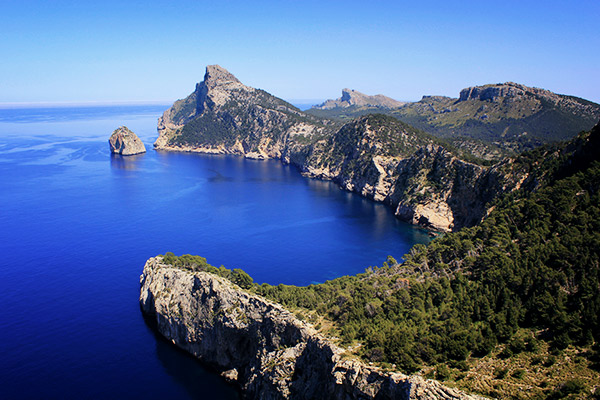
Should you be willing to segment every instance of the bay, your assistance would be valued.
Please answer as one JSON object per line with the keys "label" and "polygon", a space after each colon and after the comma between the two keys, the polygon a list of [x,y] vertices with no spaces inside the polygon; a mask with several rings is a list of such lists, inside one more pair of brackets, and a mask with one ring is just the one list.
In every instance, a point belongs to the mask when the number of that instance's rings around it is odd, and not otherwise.
{"label": "bay", "polygon": [[[169,251],[202,255],[210,264],[244,269],[259,283],[306,285],[361,272],[370,265],[381,265],[389,254],[399,259],[413,244],[428,242],[427,232],[396,220],[389,208],[339,189],[334,183],[304,179],[295,168],[276,161],[247,160],[240,157],[158,152],[152,149],[157,119],[167,105],[75,107],[0,110],[0,303],[3,307],[0,322],[0,398],[238,398],[237,392],[201,364],[160,337],[144,319],[139,308],[139,276],[147,258]],[[149,152],[131,157],[110,156],[107,140],[111,131],[125,124],[142,138]]]}

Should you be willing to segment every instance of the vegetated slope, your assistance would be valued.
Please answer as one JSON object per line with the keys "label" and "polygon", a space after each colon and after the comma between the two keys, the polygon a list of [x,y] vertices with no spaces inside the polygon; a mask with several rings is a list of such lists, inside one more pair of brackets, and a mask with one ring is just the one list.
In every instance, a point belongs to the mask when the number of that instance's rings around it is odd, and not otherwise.
{"label": "vegetated slope", "polygon": [[400,264],[390,257],[382,268],[370,268],[363,274],[341,278],[308,287],[255,285],[255,292],[305,314],[322,328],[330,326],[329,335],[338,335],[344,343],[357,345],[355,352],[367,360],[398,368],[405,372],[424,371],[440,379],[451,379],[460,387],[503,398],[558,398],[571,392],[583,399],[600,389],[599,361],[600,319],[600,126],[596,126],[591,133],[582,134],[568,143],[542,147],[522,155],[505,168],[527,169],[529,173],[520,190],[507,194],[497,201],[493,210],[479,225],[437,238],[428,246],[416,245]]}
{"label": "vegetated slope", "polygon": [[[371,270],[357,277],[348,277],[304,288],[262,285],[260,293],[286,305],[313,309],[334,322],[343,341],[361,341],[360,354],[369,359],[397,364],[403,370],[414,371],[425,365],[447,363],[464,370],[478,362],[462,363],[470,357],[480,357],[499,350],[497,344],[507,344],[501,357],[526,350],[536,354],[540,347],[560,350],[574,344],[584,349],[600,339],[600,127],[596,126],[591,133],[583,134],[567,145],[540,148],[519,157],[514,163],[531,171],[521,190],[504,196],[481,224],[434,240],[428,247],[416,246],[402,263]],[[553,386],[571,378],[564,375],[526,383],[539,395],[561,389]],[[498,388],[488,387],[488,394],[520,398],[515,386],[498,384]],[[599,375],[580,372],[576,386],[600,384]],[[588,352],[588,360],[581,360],[580,366],[598,362],[598,348]],[[539,366],[525,365],[523,374],[528,374]],[[473,383],[466,379],[464,385],[469,388]]]}
{"label": "vegetated slope", "polygon": [[334,131],[336,124],[305,114],[292,105],[262,90],[243,85],[237,78],[218,65],[207,66],[204,80],[197,85],[195,91],[185,99],[178,101],[159,118],[158,128],[159,136],[154,146],[160,149],[196,151],[211,153],[241,154],[251,158],[277,158],[289,160],[291,152],[298,152],[311,141],[313,136],[327,135]]}
{"label": "vegetated slope", "polygon": [[345,120],[361,115],[376,112],[390,114],[411,125],[437,136],[449,139],[452,144],[478,157],[493,160],[547,143],[554,141],[570,139],[582,131],[589,130],[600,117],[600,105],[586,100],[570,96],[556,94],[543,89],[533,88],[510,82],[502,84],[496,84],[467,88],[462,90],[458,99],[442,96],[424,96],[420,101],[406,104],[400,107],[390,107],[386,108],[361,105],[324,109],[312,108],[306,112],[324,118],[334,118]]}

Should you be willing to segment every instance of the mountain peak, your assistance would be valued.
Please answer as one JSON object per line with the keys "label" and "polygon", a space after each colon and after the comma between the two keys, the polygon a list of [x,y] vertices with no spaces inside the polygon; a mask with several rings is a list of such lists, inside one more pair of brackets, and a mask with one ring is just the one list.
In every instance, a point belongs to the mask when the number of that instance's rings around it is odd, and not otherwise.
{"label": "mountain peak", "polygon": [[335,100],[329,100],[313,108],[320,109],[329,109],[341,107],[342,108],[354,106],[360,107],[363,106],[369,106],[391,108],[399,107],[406,103],[404,103],[379,94],[371,96],[349,88],[344,88],[342,91],[342,96]]}
{"label": "mountain peak", "polygon": [[207,65],[204,77],[204,83],[208,86],[216,86],[217,84],[232,83],[241,83],[236,77],[224,68],[218,65]]}

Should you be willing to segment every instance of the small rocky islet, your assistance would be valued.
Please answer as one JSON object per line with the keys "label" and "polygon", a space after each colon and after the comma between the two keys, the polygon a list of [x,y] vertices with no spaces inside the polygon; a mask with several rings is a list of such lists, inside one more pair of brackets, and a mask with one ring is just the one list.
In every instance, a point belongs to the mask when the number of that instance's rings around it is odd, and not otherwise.
{"label": "small rocky islet", "polygon": [[[208,65],[204,79],[190,96],[178,101],[159,118],[156,150],[242,155],[254,159],[276,159],[295,166],[307,177],[332,180],[343,188],[394,208],[397,218],[445,233],[429,246],[416,246],[401,264],[393,260],[358,276],[339,278],[341,289],[320,285],[304,288],[258,286],[246,275],[241,282],[224,268],[216,269],[193,255],[191,264],[178,263],[174,256],[149,258],[141,278],[141,309],[155,320],[160,333],[222,373],[224,377],[240,386],[247,398],[383,399],[476,399],[471,391],[495,398],[560,398],[566,394],[581,399],[600,391],[600,378],[594,368],[594,359],[600,357],[590,344],[599,341],[598,313],[588,311],[600,304],[597,254],[589,249],[600,248],[597,202],[598,194],[600,123],[591,128],[600,117],[600,106],[594,103],[512,83],[463,89],[458,99],[426,95],[420,102],[403,103],[381,96],[368,96],[345,88],[340,99],[328,101],[306,113],[264,91],[244,85],[223,67]],[[337,290],[322,299],[330,308],[319,318],[341,329],[349,322],[347,304],[354,304],[365,318],[392,318],[386,308],[406,302],[408,326],[435,341],[403,345],[410,353],[401,363],[415,371],[414,356],[424,364],[420,375],[405,375],[395,370],[395,361],[384,358],[387,342],[407,341],[392,334],[378,344],[354,343],[377,351],[358,354],[277,303],[281,302],[305,313],[320,308],[309,302],[323,290]],[[436,345],[449,354],[437,366],[432,352]],[[418,130],[395,118],[404,115],[421,124]],[[355,302],[351,297],[368,289],[373,297]],[[451,381],[461,391],[422,376]],[[425,307],[436,315],[433,322],[425,322]],[[556,201],[555,208],[539,214],[549,201]],[[468,135],[460,139],[447,137],[457,130]],[[583,255],[574,263],[568,253]],[[438,344],[436,330],[446,332]],[[299,296],[299,303],[292,302],[291,292]],[[543,307],[541,297],[554,304]],[[446,297],[442,302],[430,291]],[[558,139],[570,141],[544,145]],[[543,311],[553,306],[555,315]],[[392,319],[383,322],[393,329]]]}
{"label": "small rocky islet", "polygon": [[146,152],[146,148],[140,138],[133,132],[125,126],[121,126],[112,133],[108,141],[109,143],[111,153],[126,156],[134,155],[144,153]]}

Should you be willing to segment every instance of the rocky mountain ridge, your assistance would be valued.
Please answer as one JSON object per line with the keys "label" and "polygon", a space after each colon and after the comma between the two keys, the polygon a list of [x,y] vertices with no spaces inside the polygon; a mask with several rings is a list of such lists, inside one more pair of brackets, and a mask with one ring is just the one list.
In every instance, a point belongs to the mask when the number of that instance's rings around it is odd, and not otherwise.
{"label": "rocky mountain ridge", "polygon": [[319,105],[312,107],[314,108],[323,110],[336,108],[359,107],[367,106],[372,107],[395,108],[407,104],[404,102],[398,101],[386,96],[380,94],[376,95],[367,95],[352,89],[344,88],[341,97],[335,100],[328,100]]}
{"label": "rocky mountain ridge", "polygon": [[230,381],[240,386],[246,398],[263,399],[362,399],[389,398],[418,400],[423,399],[482,399],[442,385],[438,382],[394,372],[388,372],[344,356],[345,351],[322,336],[309,324],[299,320],[284,308],[261,297],[244,291],[227,280],[207,272],[194,272],[177,268],[164,264],[160,256],[147,260],[140,278],[141,287],[140,298],[141,309],[156,321],[158,330],[175,344],[217,369]]}
{"label": "rocky mountain ridge", "polygon": [[386,113],[433,135],[450,140],[454,146],[468,149],[472,154],[482,158],[498,160],[504,156],[518,153],[524,149],[529,149],[544,143],[572,138],[580,132],[591,129],[600,116],[600,105],[577,97],[557,94],[550,91],[511,82],[464,88],[457,98],[442,96],[424,96],[420,101],[407,103],[401,106],[387,109],[368,106],[332,107],[325,109],[316,106],[306,112],[324,118],[330,118],[347,121],[358,116],[375,112]]}
{"label": "rocky mountain ridge", "polygon": [[486,214],[486,204],[505,191],[515,190],[521,178],[518,171],[511,171],[511,176],[500,174],[498,169],[486,167],[466,160],[460,152],[441,141],[389,116],[379,115],[364,116],[344,125],[310,116],[266,92],[245,86],[220,66],[208,66],[204,81],[198,84],[194,93],[173,105],[159,120],[159,137],[155,143],[156,149],[224,154],[235,154],[256,159],[277,159],[296,166],[305,176],[336,181],[343,188],[392,206],[397,216],[406,221],[440,231],[454,230],[474,224]]}
{"label": "rocky mountain ridge", "polygon": [[292,105],[261,90],[252,88],[244,85],[225,69],[217,65],[207,67],[203,81],[196,85],[195,91],[185,99],[178,101],[159,118],[158,127],[159,136],[154,145],[158,149],[223,154],[237,154],[256,159],[275,158],[290,160],[292,153],[296,152],[314,137],[332,132],[334,124],[305,114]]}

